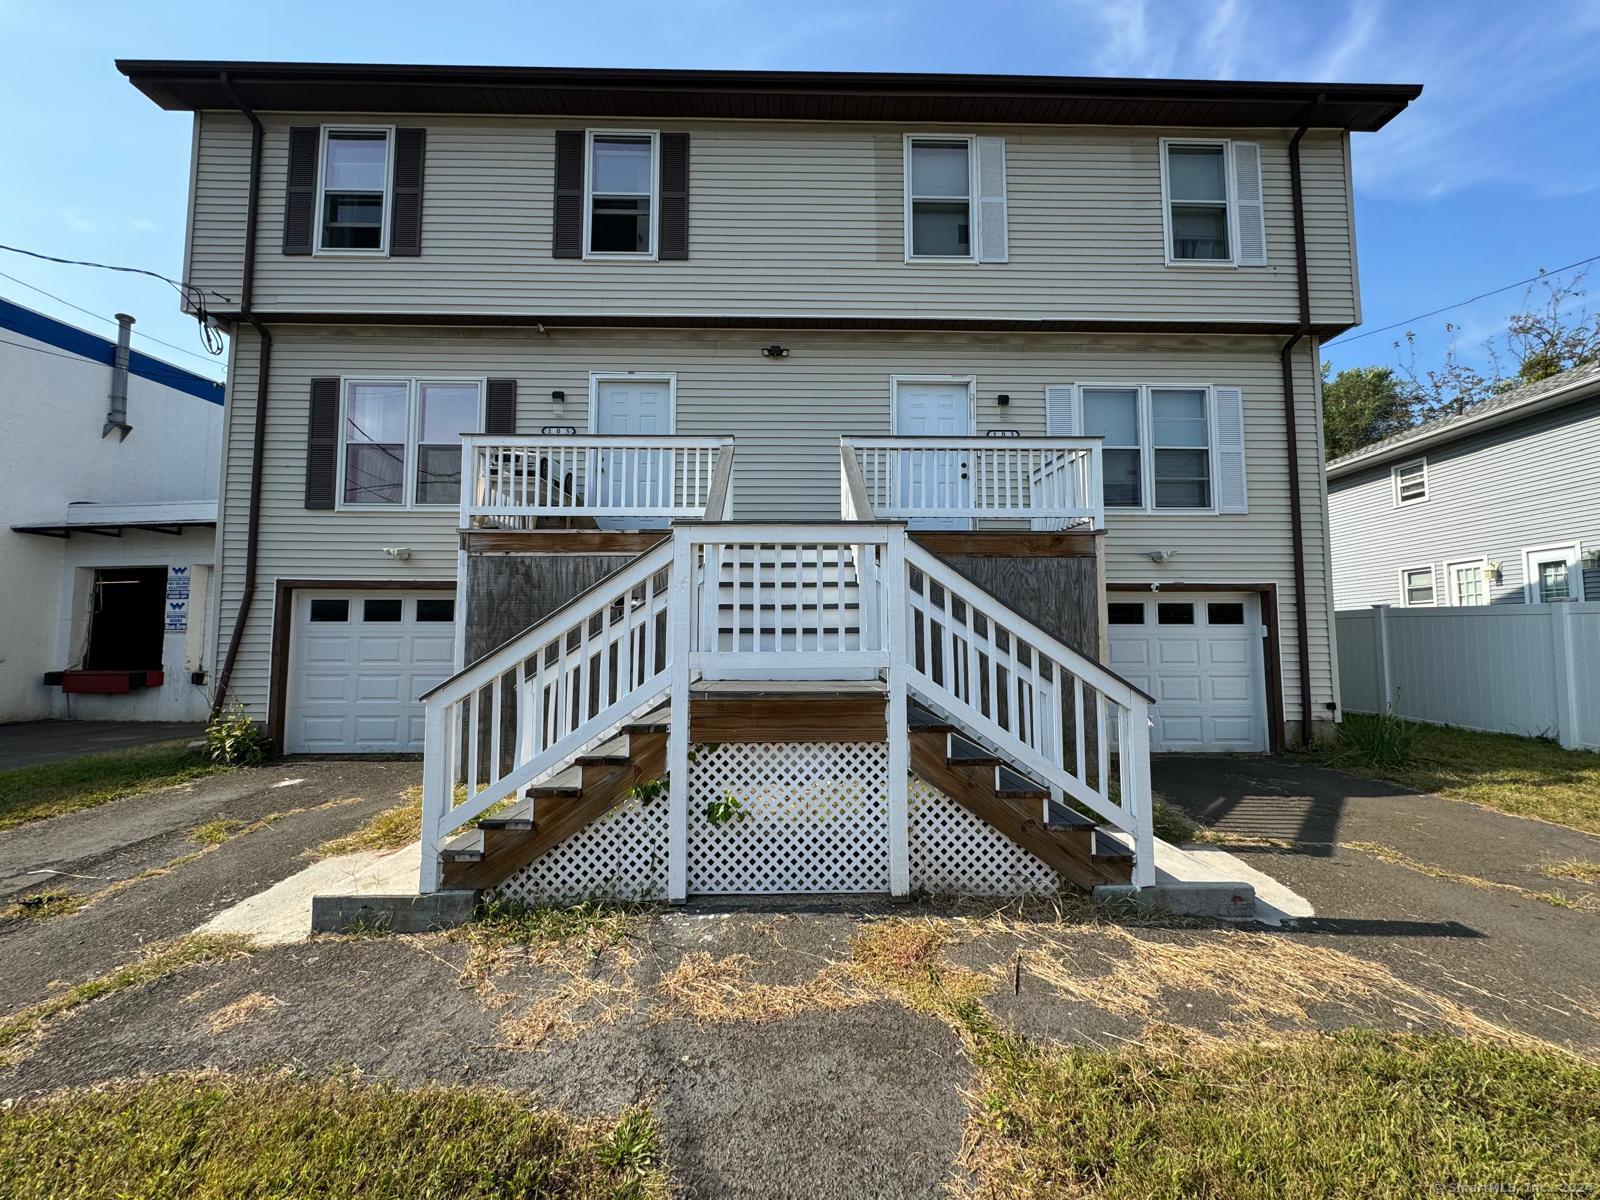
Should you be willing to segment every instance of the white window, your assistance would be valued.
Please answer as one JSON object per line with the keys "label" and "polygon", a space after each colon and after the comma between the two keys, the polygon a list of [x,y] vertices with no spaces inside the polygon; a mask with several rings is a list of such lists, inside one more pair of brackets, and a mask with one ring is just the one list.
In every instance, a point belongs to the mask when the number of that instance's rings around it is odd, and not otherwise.
{"label": "white window", "polygon": [[1104,496],[1107,507],[1141,510],[1214,510],[1210,387],[1202,386],[1088,386],[1081,388],[1083,433],[1101,437]]}
{"label": "white window", "polygon": [[1227,162],[1227,143],[1166,142],[1165,156],[1170,258],[1175,261],[1231,263],[1233,259]]}
{"label": "white window", "polygon": [[459,503],[461,479],[461,435],[482,430],[483,380],[385,379],[347,379],[342,386],[340,492],[342,508],[384,505],[415,507],[453,507]]}
{"label": "white window", "polygon": [[1428,492],[1427,469],[1426,459],[1418,459],[1413,461],[1395,466],[1392,470],[1392,477],[1394,501],[1396,506],[1426,501]]}
{"label": "white window", "polygon": [[1400,578],[1402,605],[1406,607],[1421,607],[1434,606],[1436,602],[1434,566],[1430,565],[1400,569]]}
{"label": "white window", "polygon": [[1580,546],[1576,543],[1568,543],[1524,551],[1525,597],[1528,603],[1545,603],[1584,598],[1584,583],[1581,565]]}
{"label": "white window", "polygon": [[589,131],[586,161],[586,193],[585,256],[654,258],[656,254],[656,218],[659,180],[658,135],[652,131]]}
{"label": "white window", "polygon": [[1445,569],[1450,604],[1454,606],[1481,606],[1489,603],[1487,576],[1487,564],[1484,558],[1464,561],[1447,563]]}
{"label": "white window", "polygon": [[391,200],[391,128],[324,128],[319,182],[320,252],[384,254],[387,249],[387,214]]}
{"label": "white window", "polygon": [[958,259],[971,260],[974,256],[972,139],[967,137],[912,137],[907,139],[906,163],[907,189],[907,256],[911,258]]}

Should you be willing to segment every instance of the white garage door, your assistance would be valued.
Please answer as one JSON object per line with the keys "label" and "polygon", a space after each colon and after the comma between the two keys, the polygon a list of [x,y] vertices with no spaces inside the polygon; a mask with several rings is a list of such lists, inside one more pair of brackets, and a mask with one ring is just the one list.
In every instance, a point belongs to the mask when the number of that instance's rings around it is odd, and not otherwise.
{"label": "white garage door", "polygon": [[419,696],[453,674],[454,600],[450,592],[350,591],[299,591],[295,592],[284,749],[291,753],[353,753],[421,751],[424,718]]}
{"label": "white garage door", "polygon": [[1108,604],[1110,667],[1154,697],[1152,749],[1166,751],[1263,751],[1267,748],[1266,706],[1259,597],[1253,593],[1171,593],[1134,598],[1117,597]]}

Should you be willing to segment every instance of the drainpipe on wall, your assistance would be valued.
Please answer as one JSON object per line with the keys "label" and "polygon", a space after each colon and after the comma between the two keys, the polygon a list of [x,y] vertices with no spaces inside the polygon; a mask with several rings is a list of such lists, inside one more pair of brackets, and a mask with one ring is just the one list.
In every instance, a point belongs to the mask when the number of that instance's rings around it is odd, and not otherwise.
{"label": "drainpipe on wall", "polygon": [[252,308],[254,264],[258,213],[260,176],[264,129],[256,114],[239,99],[226,72],[221,73],[221,83],[236,107],[252,125],[245,238],[242,269],[240,312],[242,319],[250,324],[258,335],[260,346],[256,390],[245,552],[245,568],[240,602],[219,674],[210,717],[214,720],[223,708],[257,587],[257,570],[264,462],[264,450],[271,362],[272,338],[269,329],[254,316]]}
{"label": "drainpipe on wall", "polygon": [[110,406],[102,432],[103,438],[115,432],[121,442],[131,431],[131,426],[127,421],[127,407],[131,329],[136,320],[128,314],[119,313],[114,315],[119,327],[118,339],[115,353],[110,398]]}
{"label": "drainpipe on wall", "polygon": [[1313,702],[1310,669],[1309,620],[1300,469],[1292,351],[1311,331],[1309,281],[1300,152],[1300,144],[1323,100],[1320,95],[1289,143],[1289,153],[1299,306],[1298,328],[1281,349],[1280,356],[1290,489],[1291,539],[1296,598],[1295,611],[1301,718],[1301,744],[1310,746],[1312,739]]}

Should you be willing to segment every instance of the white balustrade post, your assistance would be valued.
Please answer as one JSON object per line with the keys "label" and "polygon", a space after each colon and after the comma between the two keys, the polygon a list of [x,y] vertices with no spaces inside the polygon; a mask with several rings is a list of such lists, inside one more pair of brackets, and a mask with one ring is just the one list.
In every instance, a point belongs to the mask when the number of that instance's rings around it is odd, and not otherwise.
{"label": "white balustrade post", "polygon": [[1135,842],[1132,884],[1141,888],[1153,886],[1156,881],[1153,824],[1153,805],[1150,772],[1149,704],[1141,697],[1135,696],[1128,708],[1119,710],[1123,717],[1120,741],[1121,749],[1121,783],[1123,803],[1133,821]]}
{"label": "white balustrade post", "polygon": [[447,718],[453,706],[442,702],[432,702],[425,705],[423,796],[420,836],[420,857],[418,883],[419,895],[438,892],[440,884],[440,855],[438,843],[442,834],[451,798],[450,759],[447,748],[448,739]]}
{"label": "white balustrade post", "polygon": [[910,897],[909,844],[909,770],[908,688],[909,653],[907,628],[908,589],[904,524],[890,530],[878,589],[888,610],[888,689],[887,714],[888,770],[887,793],[889,832],[890,892],[896,898]]}
{"label": "white balustrade post", "polygon": [[673,530],[673,567],[668,592],[668,669],[671,676],[667,767],[669,778],[669,843],[667,899],[674,904],[687,901],[687,823],[689,783],[690,657],[693,624],[692,545],[688,528],[678,527]]}

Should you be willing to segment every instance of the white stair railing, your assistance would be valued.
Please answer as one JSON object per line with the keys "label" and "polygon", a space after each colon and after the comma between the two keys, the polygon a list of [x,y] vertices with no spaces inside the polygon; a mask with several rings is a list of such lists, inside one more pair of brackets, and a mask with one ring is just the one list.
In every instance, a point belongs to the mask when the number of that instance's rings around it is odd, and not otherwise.
{"label": "white stair railing", "polygon": [[[1154,882],[1149,765],[1149,696],[1015,613],[936,557],[910,543],[905,550],[904,602],[907,607],[907,686],[911,692],[1025,770],[1133,837],[1135,859],[1133,883],[1144,887]],[[1043,803],[1043,818],[1049,818],[1049,800]]]}
{"label": "white stair railing", "polygon": [[591,744],[610,736],[634,714],[660,700],[670,683],[667,613],[674,551],[669,541],[644,555],[423,697],[425,716],[423,805],[420,886],[424,893],[438,889],[439,847],[450,832],[558,769]]}
{"label": "white stair railing", "polygon": [[540,517],[699,519],[727,519],[735,441],[730,437],[630,436],[596,434],[527,436],[470,435],[463,438],[462,528],[530,529]]}
{"label": "white stair railing", "polygon": [[1104,527],[1101,439],[1088,437],[992,438],[903,436],[887,438],[841,437],[842,513],[847,519],[883,519],[962,518],[1025,521],[1038,530],[1097,529]]}

